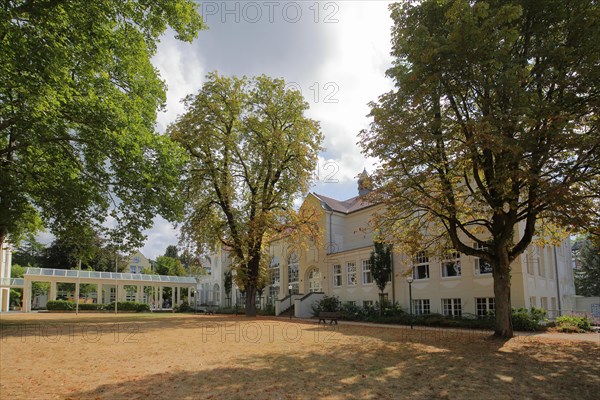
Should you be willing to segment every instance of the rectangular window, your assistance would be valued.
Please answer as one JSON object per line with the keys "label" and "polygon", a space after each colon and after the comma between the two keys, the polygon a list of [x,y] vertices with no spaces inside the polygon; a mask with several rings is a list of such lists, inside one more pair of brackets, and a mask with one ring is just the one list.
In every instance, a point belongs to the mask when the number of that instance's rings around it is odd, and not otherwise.
{"label": "rectangular window", "polygon": [[545,260],[541,260],[543,259],[538,254],[536,258],[537,263],[538,267],[538,275],[541,277],[546,277],[545,264]]}
{"label": "rectangular window", "polygon": [[[475,273],[476,275],[480,275],[491,274],[492,272],[492,267],[490,263],[477,257],[475,259]],[[474,244],[474,248],[478,250],[488,250],[488,247],[482,245],[477,242],[475,243]]]}
{"label": "rectangular window", "polygon": [[445,254],[446,259],[442,260],[441,266],[442,272],[442,277],[457,277],[461,276],[461,268],[460,253],[456,251],[452,251]]}
{"label": "rectangular window", "polygon": [[476,298],[476,308],[477,316],[480,317],[484,317],[495,310],[495,300],[492,296],[492,298]]}
{"label": "rectangular window", "polygon": [[372,307],[373,305],[373,301],[369,300],[365,300],[364,302],[363,300],[363,307]]}
{"label": "rectangular window", "polygon": [[527,268],[527,273],[530,275],[534,275],[533,255],[532,248],[533,247],[529,247],[525,255],[525,259]]}
{"label": "rectangular window", "polygon": [[548,298],[546,297],[541,297],[540,300],[541,305],[540,303],[542,309],[547,310],[548,310]]}
{"label": "rectangular window", "polygon": [[462,314],[462,307],[460,298],[455,298],[451,299],[442,299],[442,308],[444,316],[460,317]]}
{"label": "rectangular window", "polygon": [[425,315],[430,314],[430,300],[428,299],[414,299],[413,302],[413,312],[417,315]]}
{"label": "rectangular window", "polygon": [[559,311],[557,309],[557,299],[554,297],[552,297],[551,300],[551,307],[552,311],[557,312],[555,311]]}
{"label": "rectangular window", "polygon": [[536,298],[535,296],[531,296],[530,299],[530,307],[537,307],[537,303]]}
{"label": "rectangular window", "polygon": [[279,286],[270,286],[269,289],[269,298],[268,300],[269,304],[274,304],[275,302],[276,299],[277,301],[279,294]]}
{"label": "rectangular window", "polygon": [[356,264],[353,262],[348,262],[347,265],[347,283],[350,287],[351,286],[357,285],[358,281],[357,280],[357,271]]}
{"label": "rectangular window", "polygon": [[137,273],[137,267],[133,265],[131,265],[130,268],[130,273]]}
{"label": "rectangular window", "polygon": [[370,260],[363,260],[362,263],[362,268],[363,284],[368,284],[373,283],[373,279],[371,269],[371,264]]}
{"label": "rectangular window", "polygon": [[338,287],[342,286],[342,274],[341,265],[334,265],[333,268],[333,285],[334,287]]}
{"label": "rectangular window", "polygon": [[424,251],[422,251],[417,253],[413,260],[413,279],[417,280],[418,279],[429,279],[429,259],[427,253]]}

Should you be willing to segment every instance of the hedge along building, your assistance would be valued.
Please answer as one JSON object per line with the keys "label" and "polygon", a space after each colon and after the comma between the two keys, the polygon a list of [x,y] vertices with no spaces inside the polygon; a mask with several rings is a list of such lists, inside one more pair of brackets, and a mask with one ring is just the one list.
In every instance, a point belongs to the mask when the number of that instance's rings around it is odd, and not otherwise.
{"label": "hedge along building", "polygon": [[[271,280],[268,292],[276,304],[276,313],[281,313],[293,305],[295,316],[306,317],[311,315],[311,304],[325,295],[336,296],[343,302],[349,302],[361,306],[373,305],[379,298],[379,291],[372,276],[369,259],[373,246],[373,235],[369,222],[383,206],[364,202],[361,196],[367,193],[370,187],[367,172],[363,171],[358,182],[359,196],[342,201],[314,193],[308,194],[299,211],[313,210],[316,214],[319,230],[322,234],[320,243],[306,240],[302,243],[288,243],[285,238],[272,242],[270,250],[272,259],[270,272]],[[456,316],[468,314],[483,315],[494,308],[493,280],[490,266],[477,258],[455,252],[443,256],[426,249],[410,256],[393,252],[392,278],[385,289],[388,299],[399,304],[405,309],[409,309],[409,285],[406,278],[410,276],[414,279],[412,286],[413,311],[418,314],[435,313]],[[570,239],[566,238],[559,246],[542,246],[532,245],[512,264],[511,301],[513,307],[542,307],[549,311],[550,316],[573,311],[574,283],[571,265]]]}

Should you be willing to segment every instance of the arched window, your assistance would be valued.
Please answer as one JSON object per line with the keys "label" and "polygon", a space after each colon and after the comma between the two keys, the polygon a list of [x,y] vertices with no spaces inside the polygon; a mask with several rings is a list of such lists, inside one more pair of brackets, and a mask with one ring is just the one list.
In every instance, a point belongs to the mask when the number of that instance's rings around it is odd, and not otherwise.
{"label": "arched window", "polygon": [[212,301],[214,305],[220,305],[220,289],[219,284],[215,283],[213,289],[213,299]]}
{"label": "arched window", "polygon": [[288,281],[291,286],[292,284],[292,293],[295,294],[299,293],[299,258],[296,252],[293,252],[288,259]]}

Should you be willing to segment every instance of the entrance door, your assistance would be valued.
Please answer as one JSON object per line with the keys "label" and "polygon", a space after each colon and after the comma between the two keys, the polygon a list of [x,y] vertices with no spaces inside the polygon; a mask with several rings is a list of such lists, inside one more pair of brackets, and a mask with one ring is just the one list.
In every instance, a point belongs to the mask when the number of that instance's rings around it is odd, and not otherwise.
{"label": "entrance door", "polygon": [[318,268],[315,268],[310,271],[309,276],[309,292],[322,292],[321,274]]}

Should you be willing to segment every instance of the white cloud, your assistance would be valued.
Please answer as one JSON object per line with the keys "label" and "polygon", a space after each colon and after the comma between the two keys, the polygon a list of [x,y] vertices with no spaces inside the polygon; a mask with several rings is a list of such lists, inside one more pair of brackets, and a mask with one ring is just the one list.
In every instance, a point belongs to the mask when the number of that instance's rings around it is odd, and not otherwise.
{"label": "white cloud", "polygon": [[159,70],[160,75],[167,85],[168,90],[167,93],[166,110],[159,113],[157,120],[157,127],[160,132],[164,132],[167,126],[176,120],[177,116],[184,112],[184,106],[181,100],[189,94],[196,93],[201,87],[206,71],[199,52],[194,50],[194,45],[176,40],[173,35],[172,31],[166,36],[162,37],[157,49],[157,53],[152,60],[153,65]]}
{"label": "white cloud", "polygon": [[166,249],[170,245],[178,245],[178,230],[170,223],[161,217],[155,217],[154,222],[153,229],[143,232],[149,236],[145,244],[140,250],[148,259],[153,259],[164,254]]}
{"label": "white cloud", "polygon": [[[392,24],[388,9],[389,2],[375,1],[336,2],[338,9],[334,16],[338,23],[324,24],[324,18],[332,9],[321,9],[320,23],[311,28],[313,14],[306,9],[306,15],[299,25],[271,24],[266,21],[257,24],[241,23],[220,23],[217,17],[208,21],[214,30],[201,32],[198,41],[192,45],[175,40],[171,32],[163,38],[152,61],[168,85],[167,111],[158,115],[157,127],[161,132],[185,110],[180,100],[187,95],[199,91],[206,73],[215,69],[224,74],[253,75],[263,72],[276,77],[285,77],[288,82],[296,80],[305,98],[312,105],[308,116],[320,121],[326,150],[320,155],[317,175],[319,179],[311,190],[337,198],[345,199],[356,195],[356,176],[365,166],[369,172],[373,170],[374,160],[364,158],[357,143],[359,131],[368,127],[369,120],[366,116],[370,110],[366,104],[392,88],[392,82],[385,77],[385,71],[391,64],[390,32]],[[161,218],[156,218],[153,229],[146,232],[149,238],[142,251],[148,257],[153,258],[162,254],[168,245],[177,243],[177,230]]]}

